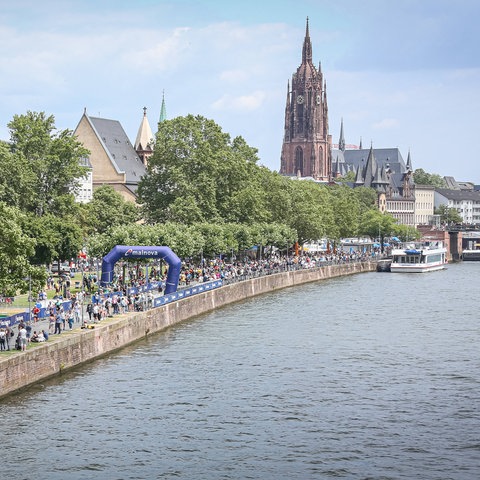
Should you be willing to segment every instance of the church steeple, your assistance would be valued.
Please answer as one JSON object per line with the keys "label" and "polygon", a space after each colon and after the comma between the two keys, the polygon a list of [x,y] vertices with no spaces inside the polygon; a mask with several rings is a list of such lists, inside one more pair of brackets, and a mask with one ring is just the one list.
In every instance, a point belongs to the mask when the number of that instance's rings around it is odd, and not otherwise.
{"label": "church steeple", "polygon": [[331,137],[328,132],[328,107],[326,91],[326,85],[324,81],[320,63],[318,71],[312,61],[312,47],[309,29],[309,18],[306,22],[305,36],[302,49],[302,62],[293,75],[291,81],[291,91],[287,91],[287,96],[285,112],[285,129],[282,149],[280,173],[284,175],[300,175],[304,177],[312,177],[316,180],[328,182],[331,178],[332,172],[331,149]]}
{"label": "church steeple", "polygon": [[162,96],[162,100],[161,109],[160,113],[159,122],[163,122],[163,121],[167,120],[166,108],[165,103],[164,92],[163,90]]}
{"label": "church steeple", "polygon": [[411,172],[413,171],[412,166],[410,151],[409,149],[408,153],[406,165],[406,168],[407,172]]}
{"label": "church steeple", "polygon": [[153,141],[154,137],[146,114],[148,108],[144,107],[143,110],[144,112],[141,124],[138,131],[134,147],[145,166],[147,164],[148,158],[152,155],[153,151]]}
{"label": "church steeple", "polygon": [[339,141],[339,145],[338,147],[340,151],[344,152],[345,150],[345,143],[344,134],[343,121],[343,117],[341,120],[341,127]]}
{"label": "church steeple", "polygon": [[312,47],[309,32],[309,23],[308,18],[307,16],[306,25],[306,30],[302,53],[302,63],[304,64],[312,61]]}

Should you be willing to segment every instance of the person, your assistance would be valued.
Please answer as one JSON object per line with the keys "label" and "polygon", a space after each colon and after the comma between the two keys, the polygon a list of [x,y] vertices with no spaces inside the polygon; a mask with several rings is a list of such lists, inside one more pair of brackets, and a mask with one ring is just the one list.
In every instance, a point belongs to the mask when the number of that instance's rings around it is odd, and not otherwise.
{"label": "person", "polygon": [[34,323],[37,323],[40,311],[41,310],[37,307],[39,306],[35,306],[32,311],[34,320]]}
{"label": "person", "polygon": [[21,323],[19,330],[18,337],[19,341],[18,343],[21,351],[26,351],[27,345],[27,331],[24,325],[22,324]]}
{"label": "person", "polygon": [[56,320],[55,317],[54,311],[52,310],[50,311],[49,320],[49,333],[54,333]]}
{"label": "person", "polygon": [[93,311],[93,307],[92,303],[88,303],[87,307],[86,308],[86,312],[87,312],[89,316],[89,320],[91,323]]}
{"label": "person", "polygon": [[6,332],[4,328],[2,328],[4,327],[0,328],[0,351],[2,351],[6,350]]}
{"label": "person", "polygon": [[70,309],[68,312],[68,324],[71,331],[73,328],[74,318],[73,313]]}
{"label": "person", "polygon": [[57,314],[55,321],[55,329],[54,334],[60,334],[61,332],[61,328],[63,321],[62,316],[61,318],[60,314]]}
{"label": "person", "polygon": [[30,339],[31,342],[36,342],[40,341],[38,339],[38,333],[35,331],[34,331]]}
{"label": "person", "polygon": [[28,322],[25,327],[26,332],[27,344],[30,343],[31,336],[32,332],[32,328],[29,322]]}
{"label": "person", "polygon": [[49,337],[49,333],[45,330],[42,330],[42,333],[45,341],[48,341]]}
{"label": "person", "polygon": [[97,323],[100,319],[100,309],[98,303],[95,303],[94,307],[93,305],[93,317],[94,323]]}
{"label": "person", "polygon": [[10,341],[12,336],[13,338],[14,334],[14,333],[12,329],[7,325],[5,328],[6,334],[5,341],[7,349],[8,350],[10,350]]}

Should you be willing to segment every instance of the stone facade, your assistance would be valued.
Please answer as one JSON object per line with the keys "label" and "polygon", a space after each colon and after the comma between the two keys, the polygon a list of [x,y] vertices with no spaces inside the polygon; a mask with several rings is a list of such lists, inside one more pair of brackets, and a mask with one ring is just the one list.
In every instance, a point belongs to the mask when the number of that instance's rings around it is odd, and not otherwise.
{"label": "stone facade", "polygon": [[310,177],[315,180],[326,182],[330,181],[332,168],[331,157],[332,140],[329,134],[326,86],[320,66],[317,70],[312,61],[312,47],[309,32],[308,18],[302,53],[302,63],[292,77],[292,84],[287,86],[287,95],[285,113],[284,137],[281,156],[281,164],[280,173],[287,176]]}
{"label": "stone facade", "polygon": [[123,196],[126,201],[136,201],[136,192],[140,179],[145,173],[145,166],[134,149],[123,129],[118,121],[88,116],[85,111],[74,132],[75,136],[90,152],[88,159],[92,169],[92,182],[94,190],[100,186],[107,184],[111,186]]}

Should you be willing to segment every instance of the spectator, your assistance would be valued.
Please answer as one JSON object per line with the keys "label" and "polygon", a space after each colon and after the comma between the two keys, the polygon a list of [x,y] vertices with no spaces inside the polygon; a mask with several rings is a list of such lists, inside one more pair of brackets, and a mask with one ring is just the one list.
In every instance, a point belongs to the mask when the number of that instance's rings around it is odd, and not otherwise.
{"label": "spectator", "polygon": [[0,328],[0,351],[2,351],[6,350],[6,331],[4,327]]}
{"label": "spectator", "polygon": [[18,343],[21,351],[26,351],[27,345],[27,331],[24,325],[22,323],[19,327],[18,339],[19,341]]}

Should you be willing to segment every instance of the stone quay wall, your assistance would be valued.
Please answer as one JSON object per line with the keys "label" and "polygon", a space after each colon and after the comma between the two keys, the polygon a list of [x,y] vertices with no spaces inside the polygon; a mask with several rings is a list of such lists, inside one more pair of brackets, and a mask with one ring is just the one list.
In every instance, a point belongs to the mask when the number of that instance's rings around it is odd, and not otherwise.
{"label": "stone quay wall", "polygon": [[65,331],[60,335],[52,335],[47,343],[42,343],[31,347],[25,352],[16,351],[0,361],[0,398],[70,369],[120,349],[125,346],[178,323],[221,307],[259,295],[285,288],[335,277],[376,270],[376,262],[353,262],[310,269],[292,271],[265,276],[227,285],[211,290],[146,311],[121,314],[104,320],[91,329],[77,329],[70,331]]}

